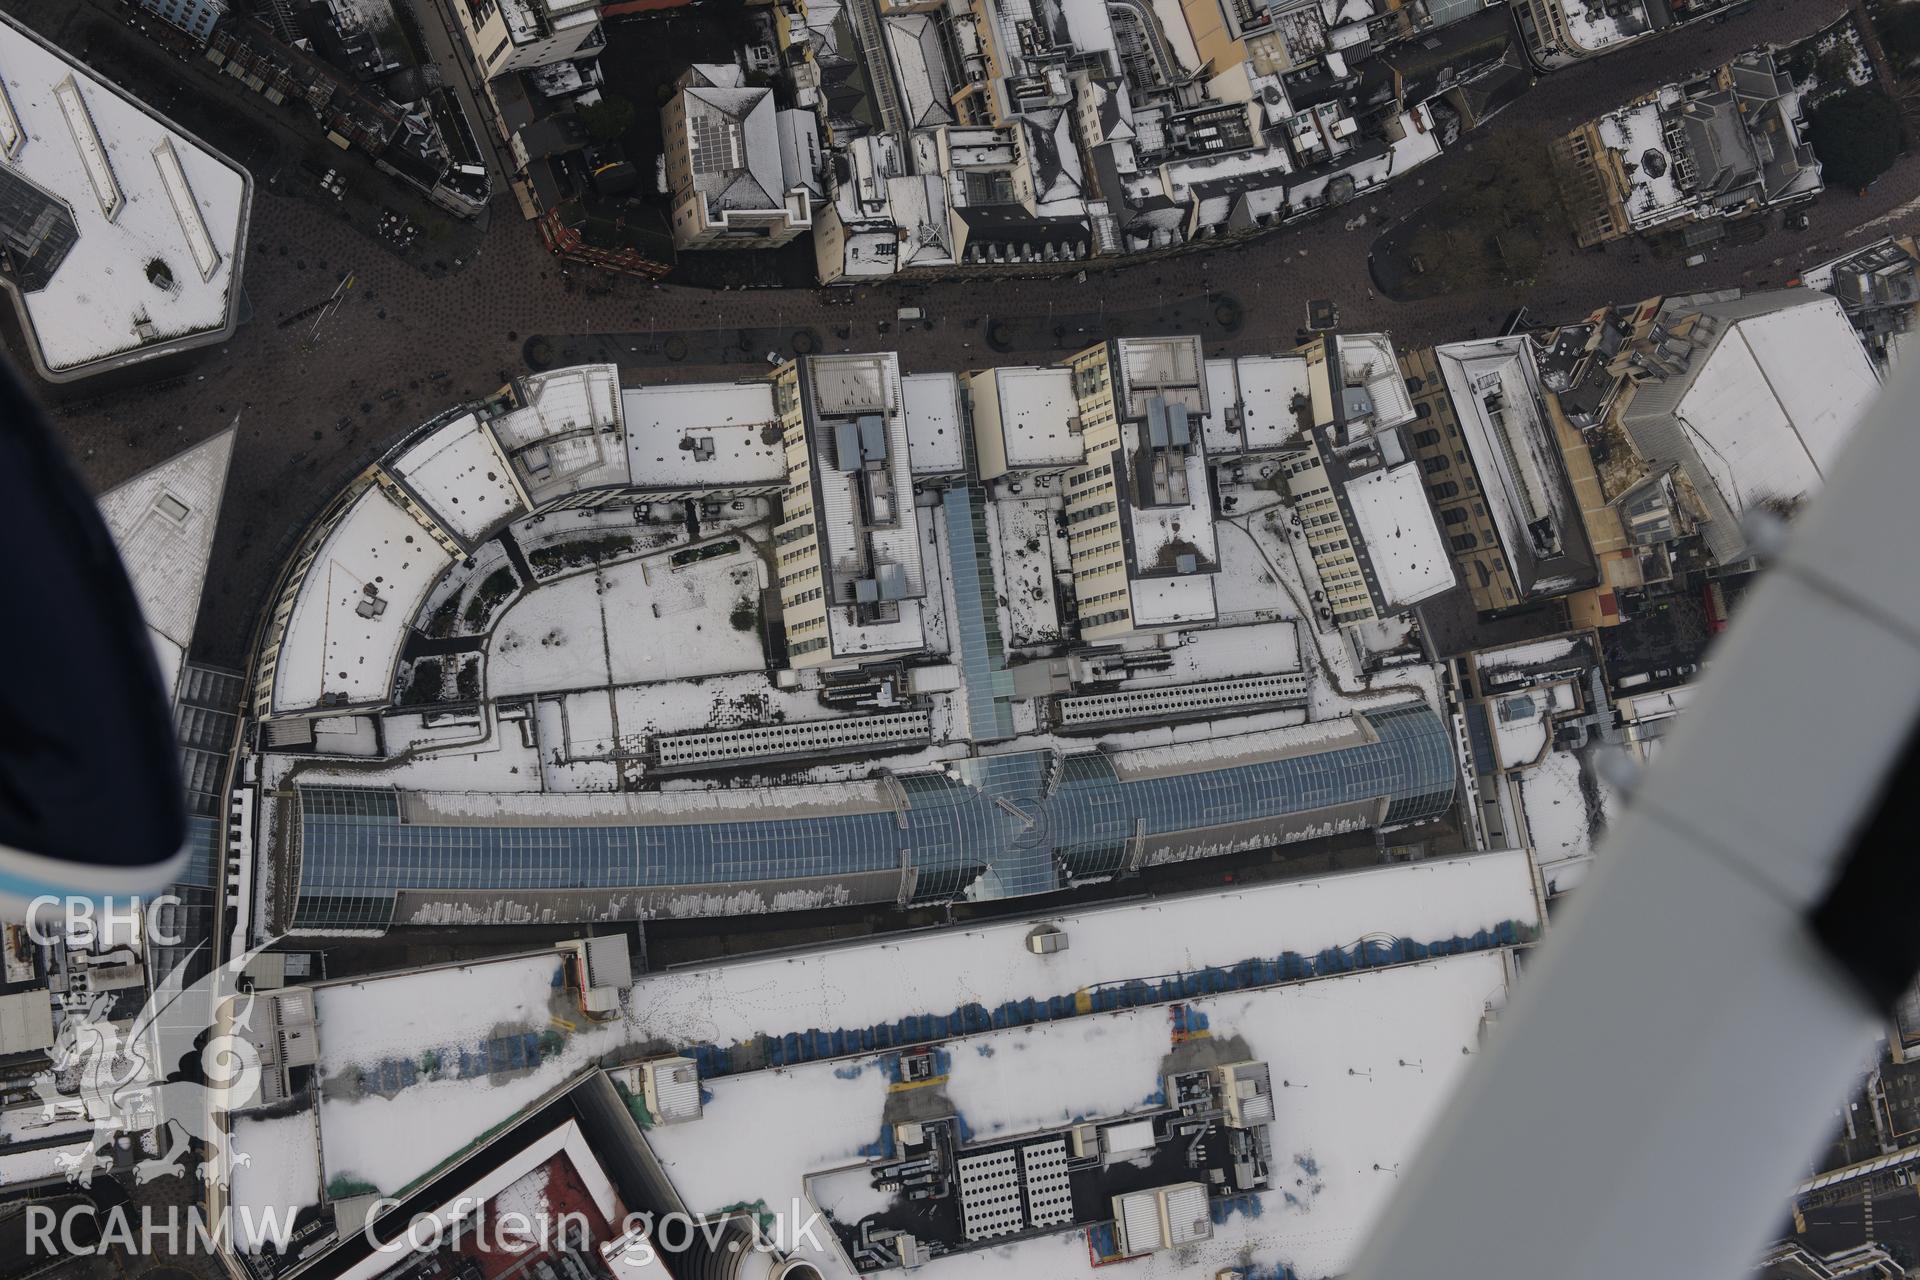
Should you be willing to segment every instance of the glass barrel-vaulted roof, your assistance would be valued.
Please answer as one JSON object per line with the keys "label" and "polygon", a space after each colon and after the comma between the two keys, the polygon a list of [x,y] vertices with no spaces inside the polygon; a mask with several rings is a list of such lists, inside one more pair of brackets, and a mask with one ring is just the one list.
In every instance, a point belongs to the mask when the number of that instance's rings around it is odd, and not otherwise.
{"label": "glass barrel-vaulted roof", "polygon": [[957,485],[948,489],[943,499],[946,516],[949,569],[955,600],[954,643],[961,662],[970,739],[975,742],[1003,741],[1015,735],[1008,699],[1013,690],[1012,678],[1005,666],[1003,639],[999,633],[995,584],[982,499],[972,486]]}
{"label": "glass barrel-vaulted roof", "polygon": [[[1447,730],[1435,712],[1417,703],[1364,713],[1369,739],[1318,751],[1123,779],[1105,755],[1028,751],[956,761],[940,772],[899,776],[895,810],[819,815],[820,790],[806,789],[814,816],[703,822],[672,820],[621,825],[519,825],[402,822],[400,796],[391,790],[319,787],[299,791],[299,890],[294,925],[303,928],[385,928],[400,890],[492,893],[501,896],[552,891],[676,889],[699,894],[780,881],[815,881],[898,871],[914,902],[1030,895],[1126,870],[1131,841],[1184,836],[1185,857],[1226,851],[1228,836],[1210,845],[1207,830],[1299,818],[1338,807],[1385,801],[1388,826],[1438,816],[1453,801],[1455,772]],[[1314,834],[1311,824],[1295,824],[1272,840]]]}

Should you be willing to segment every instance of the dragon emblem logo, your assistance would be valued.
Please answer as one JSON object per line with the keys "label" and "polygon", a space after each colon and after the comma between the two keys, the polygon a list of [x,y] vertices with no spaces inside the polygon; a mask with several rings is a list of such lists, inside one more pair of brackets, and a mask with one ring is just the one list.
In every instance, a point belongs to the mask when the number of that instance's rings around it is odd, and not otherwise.
{"label": "dragon emblem logo", "polygon": [[114,1167],[113,1150],[127,1148],[144,1134],[153,1134],[153,1154],[133,1165],[137,1182],[186,1174],[195,1145],[202,1156],[197,1170],[204,1181],[224,1185],[235,1167],[248,1163],[248,1156],[231,1148],[226,1116],[259,1100],[262,1057],[253,1037],[254,994],[240,991],[239,976],[263,947],[247,952],[188,981],[204,942],[154,985],[144,1006],[129,1020],[112,1020],[112,995],[95,993],[82,1008],[70,1005],[51,1055],[51,1067],[33,1082],[47,1119],[91,1119],[93,1137],[60,1157],[70,1182],[89,1186],[95,1173]]}

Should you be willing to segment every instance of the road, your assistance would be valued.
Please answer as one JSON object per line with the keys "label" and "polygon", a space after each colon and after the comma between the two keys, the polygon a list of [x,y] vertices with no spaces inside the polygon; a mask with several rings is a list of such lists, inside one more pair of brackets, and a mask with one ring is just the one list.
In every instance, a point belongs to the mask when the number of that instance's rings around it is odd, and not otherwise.
{"label": "road", "polygon": [[[1920,1257],[1920,1196],[1912,1187],[1873,1199],[1871,1206],[1872,1239],[1905,1258],[1908,1265]],[[1857,1201],[1805,1210],[1806,1230],[1797,1236],[1810,1249],[1825,1256],[1839,1253],[1863,1243],[1868,1237],[1866,1200]]]}
{"label": "road", "polygon": [[[702,292],[563,270],[501,192],[476,257],[460,270],[429,277],[315,202],[259,188],[245,280],[255,319],[182,381],[140,391],[104,393],[56,408],[57,426],[93,486],[105,488],[240,419],[240,434],[194,652],[204,662],[240,664],[266,592],[294,537],[347,480],[413,426],[457,400],[489,393],[526,367],[522,350],[531,335],[556,335],[555,355],[566,358],[570,335],[616,335],[587,344],[603,359],[624,353],[630,379],[669,380],[739,377],[766,368],[764,341],[806,329],[822,350],[896,348],[910,371],[1046,358],[1110,332],[1206,330],[1210,352],[1250,352],[1290,347],[1312,297],[1338,300],[1343,328],[1386,328],[1405,346],[1462,337],[1525,302],[1541,320],[1576,318],[1602,303],[1688,289],[1779,283],[1803,265],[1920,220],[1920,158],[1908,157],[1865,196],[1830,195],[1814,208],[1812,230],[1723,250],[1711,264],[1677,279],[1674,267],[1626,246],[1601,253],[1561,249],[1541,272],[1551,285],[1397,304],[1373,293],[1365,263],[1374,228],[1345,229],[1363,208],[1376,224],[1406,215],[1441,189],[1461,162],[1456,153],[1408,175],[1373,198],[1259,240],[1118,269],[1089,271],[1086,283],[1002,279],[942,287],[914,298],[936,323],[901,333],[890,324],[903,289],[861,289],[851,306],[826,306],[817,291]],[[1550,76],[1488,127],[1570,124],[1759,42],[1798,39],[1843,11],[1841,0],[1773,0],[1724,25],[1682,29],[1629,52]],[[274,322],[325,299],[349,270],[357,283],[314,341],[306,323],[281,328]],[[1001,354],[984,346],[989,318],[1011,319],[1017,349]],[[1206,324],[1221,296],[1236,300],[1245,316],[1233,333]],[[680,360],[669,359],[666,334],[686,343]]]}

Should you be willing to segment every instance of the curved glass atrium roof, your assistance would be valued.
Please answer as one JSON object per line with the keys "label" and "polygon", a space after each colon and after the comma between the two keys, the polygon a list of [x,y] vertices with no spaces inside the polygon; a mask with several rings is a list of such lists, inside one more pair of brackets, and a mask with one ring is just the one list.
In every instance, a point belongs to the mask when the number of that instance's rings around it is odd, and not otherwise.
{"label": "curved glass atrium roof", "polygon": [[[298,789],[296,930],[382,929],[394,923],[401,893],[419,901],[482,897],[526,908],[508,918],[538,918],[540,895],[633,899],[637,905],[608,907],[606,914],[651,914],[667,895],[675,912],[712,913],[856,900],[854,883],[881,879],[887,898],[921,903],[1036,894],[1119,873],[1144,861],[1205,857],[1245,846],[1436,817],[1452,803],[1455,776],[1447,729],[1430,707],[1416,703],[1355,714],[1357,732],[1318,747],[1250,734],[1253,754],[1208,761],[1205,752],[1156,756],[1154,768],[1132,768],[1138,753],[1028,751],[959,760],[943,771],[896,776],[884,789],[892,804],[875,807],[868,786],[847,812],[830,812],[831,788],[794,788],[788,813],[779,801],[729,813],[728,821],[700,821],[696,812],[635,812],[630,821],[572,824],[558,811],[505,822],[446,816],[458,806],[434,805],[434,822],[411,820],[405,795],[389,788],[305,787]],[[767,890],[797,883],[826,892],[820,897],[783,900]]]}

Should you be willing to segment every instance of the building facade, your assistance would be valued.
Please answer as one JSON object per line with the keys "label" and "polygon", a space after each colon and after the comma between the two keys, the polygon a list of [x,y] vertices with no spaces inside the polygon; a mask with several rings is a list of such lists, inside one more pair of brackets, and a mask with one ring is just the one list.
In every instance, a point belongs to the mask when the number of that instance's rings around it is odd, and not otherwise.
{"label": "building facade", "polygon": [[597,0],[458,0],[452,5],[474,62],[486,80],[510,72],[593,56],[605,45]]}
{"label": "building facade", "polygon": [[[1457,585],[1454,572],[1422,480],[1434,472],[1412,458],[1402,431],[1416,413],[1390,339],[1384,334],[1328,334],[1300,348],[1306,362],[1311,429],[1304,433],[1300,452],[1285,463],[1286,488],[1320,583],[1322,615],[1338,625],[1364,624],[1394,614]],[[1391,524],[1381,519],[1390,510]]]}
{"label": "building facade", "polygon": [[1791,76],[1764,50],[1742,55],[1697,84],[1667,86],[1570,131],[1554,143],[1551,154],[1579,243],[1584,247],[1677,224],[1737,217],[1817,195],[1823,188],[1819,163],[1804,138],[1805,125]]}
{"label": "building facade", "polygon": [[[805,158],[818,150],[808,113],[776,110],[772,89],[746,86],[743,73],[735,66],[695,65],[681,78],[679,89],[662,111],[663,143],[671,201],[674,241],[677,248],[773,248],[812,230],[811,193]],[[801,147],[781,146],[781,128],[799,128]]]}
{"label": "building facade", "polygon": [[142,9],[204,44],[214,27],[227,12],[226,0],[136,0]]}
{"label": "building facade", "polygon": [[1449,547],[1477,612],[1488,613],[1514,607],[1522,600],[1508,562],[1501,551],[1499,536],[1471,457],[1465,454],[1458,420],[1432,347],[1404,354],[1402,364],[1413,401],[1416,420],[1409,425],[1412,444]]}
{"label": "building facade", "polygon": [[1083,351],[1069,361],[1084,462],[1064,477],[1068,542],[1082,638],[1091,641],[1209,621],[1216,615],[1210,575],[1219,569],[1203,442],[1198,426],[1209,410],[1198,339],[1117,339]]}

